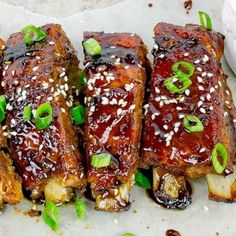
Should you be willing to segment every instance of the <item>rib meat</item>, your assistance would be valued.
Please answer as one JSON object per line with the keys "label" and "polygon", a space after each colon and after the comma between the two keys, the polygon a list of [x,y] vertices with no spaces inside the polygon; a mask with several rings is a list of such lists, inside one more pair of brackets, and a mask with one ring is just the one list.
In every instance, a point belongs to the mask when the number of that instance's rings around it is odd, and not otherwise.
{"label": "rib meat", "polygon": [[[183,27],[165,23],[158,23],[154,29],[155,37],[155,45],[153,50],[154,60],[154,67],[151,82],[151,90],[148,102],[145,106],[145,117],[143,133],[141,165],[146,168],[153,166],[155,167],[160,166],[165,168],[171,172],[193,178],[199,177],[214,171],[211,160],[211,153],[216,143],[222,143],[226,147],[228,154],[227,166],[224,172],[226,175],[233,171],[232,165],[235,155],[235,130],[233,119],[235,111],[230,90],[227,84],[227,78],[224,74],[221,67],[220,62],[223,52],[223,36],[216,32],[207,30],[202,27],[195,25],[187,25]],[[164,81],[169,77],[173,76],[172,65],[180,61],[190,62],[196,70],[191,78],[192,84],[184,93],[180,94],[171,93],[164,85]],[[188,133],[183,126],[183,117],[189,114],[195,115],[200,119],[204,126],[203,132]]]}
{"label": "rib meat", "polygon": [[[0,210],[4,207],[4,203],[15,204],[20,202],[23,197],[22,190],[22,182],[20,177],[19,176],[15,171],[15,169],[12,164],[12,160],[9,158],[8,153],[7,139],[6,138],[3,134],[3,129],[1,123],[0,126]],[[1,39],[0,42],[0,62],[2,62],[2,50],[4,47],[4,43]],[[2,74],[1,70],[0,73]]]}
{"label": "rib meat", "polygon": [[[4,56],[4,67],[2,84],[8,101],[7,108],[7,117],[6,121],[8,128],[9,135],[13,158],[19,172],[23,180],[23,185],[26,191],[29,191],[31,198],[38,200],[51,200],[57,203],[68,201],[73,197],[73,188],[78,188],[83,191],[86,183],[82,162],[82,157],[77,147],[77,140],[70,115],[70,110],[73,100],[69,84],[78,72],[78,60],[71,44],[60,25],[56,24],[48,24],[40,28],[47,33],[46,39],[40,41],[30,46],[26,46],[23,41],[24,33],[16,33],[11,35],[6,44],[6,50]],[[49,102],[53,109],[53,116],[52,123],[46,128],[42,130],[38,130],[35,125],[33,119],[27,122],[23,121],[23,108],[28,105],[32,108],[33,114],[40,104]]]}
{"label": "rib meat", "polygon": [[[134,183],[134,178],[138,163],[138,153],[141,128],[142,105],[146,78],[146,73],[147,61],[146,56],[147,50],[140,37],[126,33],[114,33],[114,34],[86,32],[83,39],[94,38],[100,43],[102,50],[101,55],[93,57],[87,54],[85,55],[87,70],[87,80],[86,99],[87,103],[86,122],[86,133],[87,143],[86,150],[87,154],[88,176],[88,182],[90,185],[92,196],[95,200],[95,206],[97,210],[112,211],[120,211],[126,209],[129,205],[129,192]],[[91,166],[91,155],[106,152],[112,154],[112,161],[108,167],[98,168]]]}

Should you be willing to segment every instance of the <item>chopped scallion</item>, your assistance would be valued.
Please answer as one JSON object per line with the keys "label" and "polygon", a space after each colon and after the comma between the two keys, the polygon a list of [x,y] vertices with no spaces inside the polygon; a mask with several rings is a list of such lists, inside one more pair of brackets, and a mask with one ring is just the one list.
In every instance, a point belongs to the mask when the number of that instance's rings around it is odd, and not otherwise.
{"label": "chopped scallion", "polygon": [[140,171],[137,171],[137,172],[135,176],[135,184],[140,187],[145,189],[149,189],[151,188],[151,184],[149,179]]}
{"label": "chopped scallion", "polygon": [[53,110],[50,104],[46,102],[46,103],[41,104],[36,111],[35,116],[35,124],[38,129],[43,129],[49,126],[52,121],[53,111]]}
{"label": "chopped scallion", "polygon": [[[179,78],[185,78],[189,77],[188,78],[192,76],[195,70],[194,66],[190,63],[184,61],[180,61],[175,63],[174,63],[172,67],[172,71],[177,75],[178,75]],[[180,66],[184,68],[184,69],[189,72],[186,73],[180,69]]]}
{"label": "chopped scallion", "polygon": [[183,124],[186,130],[191,133],[198,132],[200,132],[204,130],[204,127],[202,123],[199,119],[199,118],[194,115],[186,115],[183,120]]}
{"label": "chopped scallion", "polygon": [[201,11],[199,11],[199,18],[201,26],[209,30],[212,30],[212,24],[210,16],[206,13]]}
{"label": "chopped scallion", "polygon": [[26,45],[30,45],[34,43],[42,40],[46,38],[47,36],[47,35],[42,29],[38,28],[33,25],[29,25],[25,27],[20,31],[24,33],[24,38],[23,40]]}
{"label": "chopped scallion", "polygon": [[56,205],[51,201],[47,201],[42,213],[42,216],[45,223],[54,231],[56,231],[58,229],[60,218],[60,213]]}
{"label": "chopped scallion", "polygon": [[87,40],[83,42],[83,46],[85,50],[89,55],[93,56],[101,54],[102,49],[99,43],[93,38],[91,38],[87,39]]}
{"label": "chopped scallion", "polygon": [[112,155],[109,153],[103,152],[105,153],[101,153],[92,155],[92,158],[91,165],[96,168],[106,167],[109,166],[109,165],[111,161]]}
{"label": "chopped scallion", "polygon": [[83,200],[79,198],[77,198],[75,203],[76,207],[76,213],[78,217],[78,218],[83,219],[85,218],[86,212],[86,206],[84,200]]}
{"label": "chopped scallion", "polygon": [[0,122],[2,122],[5,118],[5,114],[6,106],[7,102],[6,104],[6,99],[4,95],[1,95],[0,98]]}
{"label": "chopped scallion", "polygon": [[132,233],[125,233],[123,234],[121,235],[123,236],[136,236]]}
{"label": "chopped scallion", "polygon": [[29,121],[31,118],[32,110],[29,106],[25,106],[23,112],[23,120],[25,121]]}
{"label": "chopped scallion", "polygon": [[[218,174],[222,174],[227,165],[228,155],[228,153],[224,145],[220,143],[217,143],[214,147],[211,154],[211,159],[213,166],[215,170]],[[219,158],[219,155],[222,160],[220,162]]]}
{"label": "chopped scallion", "polygon": [[72,108],[71,112],[72,116],[73,119],[75,124],[78,125],[80,125],[84,123],[85,121],[85,110],[83,106],[79,104],[80,105],[75,106],[77,107]]}

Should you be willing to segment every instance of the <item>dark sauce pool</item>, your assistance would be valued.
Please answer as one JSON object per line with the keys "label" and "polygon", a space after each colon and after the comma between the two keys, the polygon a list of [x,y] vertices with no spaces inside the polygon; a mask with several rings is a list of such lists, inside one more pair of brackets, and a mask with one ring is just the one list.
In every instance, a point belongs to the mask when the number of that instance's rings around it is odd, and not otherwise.
{"label": "dark sauce pool", "polygon": [[170,229],[166,231],[166,236],[181,236],[181,235],[178,231],[171,229]]}

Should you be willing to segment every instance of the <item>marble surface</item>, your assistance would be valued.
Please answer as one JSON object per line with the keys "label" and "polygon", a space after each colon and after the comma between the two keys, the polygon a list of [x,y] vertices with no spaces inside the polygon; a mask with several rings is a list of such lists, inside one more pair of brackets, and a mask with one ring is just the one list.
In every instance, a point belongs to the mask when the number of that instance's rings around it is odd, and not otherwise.
{"label": "marble surface", "polygon": [[[131,193],[132,206],[130,210],[121,214],[98,212],[93,210],[93,204],[87,201],[87,217],[82,221],[77,219],[75,213],[75,208],[73,204],[64,205],[59,208],[61,213],[61,223],[58,232],[55,234],[44,224],[41,218],[31,218],[23,214],[32,207],[32,203],[26,200],[15,207],[8,206],[4,214],[0,216],[0,236],[56,235],[65,236],[77,235],[84,236],[92,235],[101,236],[120,236],[125,232],[131,232],[138,236],[164,236],[167,229],[173,228],[181,232],[181,236],[215,236],[219,234],[221,236],[235,236],[236,232],[234,216],[236,215],[236,204],[228,204],[209,201],[207,195],[207,187],[205,179],[200,179],[193,182],[193,202],[186,210],[182,211],[168,210],[160,208],[149,200],[142,189],[134,187]],[[36,0],[4,0],[4,4],[0,2],[0,36],[5,39],[13,32],[18,31],[27,24],[31,23],[37,25],[41,25],[50,22],[60,23],[63,27],[78,52],[78,57],[83,60],[81,43],[83,31],[90,30],[112,32],[112,31],[137,33],[141,36],[148,47],[150,52],[153,44],[152,34],[152,29],[157,22],[164,21],[182,25],[186,23],[198,23],[198,11],[202,10],[207,12],[211,15],[214,29],[221,32],[221,11],[224,0],[199,0],[194,2],[193,8],[188,16],[185,12],[182,0],[157,0],[153,1],[141,0],[126,0],[104,8],[80,11],[85,8],[79,8],[79,3],[94,2],[92,1],[73,1],[78,3],[76,10],[73,4],[71,11],[65,10],[70,2],[72,5],[72,0],[53,1],[51,0],[46,1],[40,0],[36,2],[45,3],[44,7],[35,5]],[[223,60],[223,64],[226,74],[229,75],[229,83],[236,99],[236,82],[235,77],[229,68],[225,60]],[[24,6],[18,7],[7,3],[11,2],[17,3],[21,2]],[[107,6],[105,2],[110,3],[112,1],[100,1],[102,7]],[[150,1],[154,3],[152,8],[147,6]],[[64,12],[59,14],[58,9]],[[119,2],[116,0],[111,3]],[[64,6],[62,2],[66,3]]]}
{"label": "marble surface", "polygon": [[4,2],[15,6],[19,6],[26,9],[36,13],[42,14],[48,16],[59,18],[62,18],[85,10],[89,10],[94,9],[107,7],[116,4],[116,3],[124,1],[125,0],[65,0],[13,0],[0,0],[0,2]]}

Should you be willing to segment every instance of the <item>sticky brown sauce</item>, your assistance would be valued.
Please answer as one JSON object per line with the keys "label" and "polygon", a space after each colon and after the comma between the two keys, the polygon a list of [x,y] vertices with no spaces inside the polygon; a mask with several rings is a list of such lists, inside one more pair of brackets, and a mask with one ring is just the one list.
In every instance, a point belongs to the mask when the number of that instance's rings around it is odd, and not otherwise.
{"label": "sticky brown sauce", "polygon": [[170,229],[166,231],[166,236],[181,236],[181,234],[177,231],[173,229]]}

